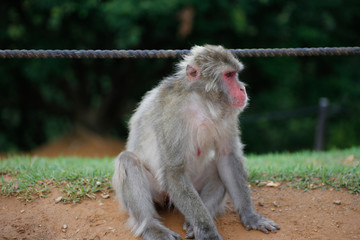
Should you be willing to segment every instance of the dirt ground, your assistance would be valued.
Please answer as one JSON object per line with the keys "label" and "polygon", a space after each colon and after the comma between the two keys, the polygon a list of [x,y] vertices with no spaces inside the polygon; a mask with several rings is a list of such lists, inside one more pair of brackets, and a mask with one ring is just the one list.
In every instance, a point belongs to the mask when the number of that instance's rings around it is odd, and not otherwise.
{"label": "dirt ground", "polygon": [[[344,189],[340,191],[332,189],[322,190],[318,189],[308,192],[282,187],[253,187],[252,191],[254,204],[258,212],[275,221],[282,228],[276,233],[265,234],[258,231],[246,231],[229,203],[230,207],[225,215],[218,218],[217,225],[220,233],[225,240],[257,239],[360,239],[360,197],[349,193]],[[108,199],[104,199],[98,194],[96,200],[85,199],[80,203],[74,205],[70,204],[56,203],[55,199],[62,194],[55,187],[49,198],[38,199],[33,202],[25,202],[12,197],[6,197],[0,196],[0,239],[23,240],[37,239],[52,240],[72,239],[76,240],[125,239],[136,239],[125,225],[128,216],[126,212],[119,209],[117,201],[112,193]],[[114,156],[123,148],[124,144],[114,139],[103,138],[87,133],[77,135],[69,135],[33,151],[32,154],[47,156],[69,155],[92,156]],[[179,233],[185,238],[185,233],[182,227],[184,217],[176,210],[161,211],[162,220],[166,226]]]}
{"label": "dirt ground", "polygon": [[60,155],[65,156],[71,156],[73,155],[85,157],[98,157],[115,156],[123,150],[125,146],[124,142],[114,138],[101,136],[95,134],[80,128],[74,132],[70,134],[65,135],[56,140],[39,147],[33,150],[30,154],[40,156],[52,157],[56,157]]}

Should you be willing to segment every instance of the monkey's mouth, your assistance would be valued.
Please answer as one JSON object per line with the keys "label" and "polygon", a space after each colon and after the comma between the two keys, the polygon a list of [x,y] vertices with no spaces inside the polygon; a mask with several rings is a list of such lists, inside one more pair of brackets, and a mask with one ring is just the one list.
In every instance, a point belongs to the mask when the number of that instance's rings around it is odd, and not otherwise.
{"label": "monkey's mouth", "polygon": [[244,99],[239,100],[237,99],[233,99],[232,104],[233,107],[239,107],[237,108],[244,107],[245,107],[247,103],[247,99],[242,100]]}

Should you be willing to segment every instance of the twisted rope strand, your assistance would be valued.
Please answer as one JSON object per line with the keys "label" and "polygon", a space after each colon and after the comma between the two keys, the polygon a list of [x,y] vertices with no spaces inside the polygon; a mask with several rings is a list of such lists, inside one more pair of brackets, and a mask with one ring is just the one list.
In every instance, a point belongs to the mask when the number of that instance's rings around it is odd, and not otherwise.
{"label": "twisted rope strand", "polygon": [[[91,59],[120,58],[178,58],[189,53],[190,50],[0,50],[0,58],[6,59],[9,58],[65,58],[79,59],[84,58]],[[360,47],[333,47],[335,48],[326,47],[324,48],[286,48],[264,49],[229,49],[233,54],[239,57],[281,57],[286,56],[290,57],[319,56],[329,56],[352,55],[360,55]]]}

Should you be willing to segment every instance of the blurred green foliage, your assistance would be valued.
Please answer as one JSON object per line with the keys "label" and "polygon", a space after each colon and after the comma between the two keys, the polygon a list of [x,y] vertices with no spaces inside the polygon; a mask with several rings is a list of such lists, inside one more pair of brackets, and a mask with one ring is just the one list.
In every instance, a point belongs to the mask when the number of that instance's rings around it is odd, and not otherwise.
{"label": "blurred green foliage", "polygon": [[[7,49],[187,49],[196,44],[221,44],[228,48],[270,48],[293,47],[353,46],[359,44],[360,34],[358,26],[360,20],[358,0],[301,1],[289,0],[241,0],[211,0],[207,1],[185,0],[81,0],[77,1],[67,0],[39,1],[24,0],[20,1],[4,1],[0,10],[2,18],[0,22],[0,48]],[[29,150],[78,126],[84,126],[95,131],[125,138],[127,133],[126,122],[142,95],[151,88],[163,77],[172,73],[174,60],[91,60],[1,59],[0,64],[0,152]],[[320,97],[326,97],[341,110],[331,116],[327,125],[326,148],[341,148],[360,144],[360,76],[358,56],[343,57],[267,58],[242,59],[247,67],[241,77],[247,84],[252,103],[243,116],[268,114],[316,105]],[[244,141],[247,145],[247,151],[256,152],[308,149],[313,147],[316,115],[269,121],[243,122],[242,127]]]}

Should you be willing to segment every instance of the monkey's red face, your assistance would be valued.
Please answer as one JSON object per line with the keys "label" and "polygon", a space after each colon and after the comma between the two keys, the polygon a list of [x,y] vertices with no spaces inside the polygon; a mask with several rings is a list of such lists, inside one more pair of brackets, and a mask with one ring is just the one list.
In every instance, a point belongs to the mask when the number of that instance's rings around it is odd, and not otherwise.
{"label": "monkey's red face", "polygon": [[247,96],[245,86],[238,80],[237,73],[236,71],[224,71],[222,77],[223,81],[228,89],[232,102],[232,106],[237,107],[243,107],[246,105],[247,101]]}
{"label": "monkey's red face", "polygon": [[[226,70],[221,72],[221,79],[223,86],[224,84],[227,91],[226,91],[229,95],[230,102],[233,107],[242,108],[246,106],[248,100],[244,84],[239,81],[237,71],[233,70]],[[191,82],[195,82],[199,80],[207,80],[211,77],[201,77],[201,74],[199,68],[195,66],[187,65],[186,69],[186,73],[189,81]]]}

